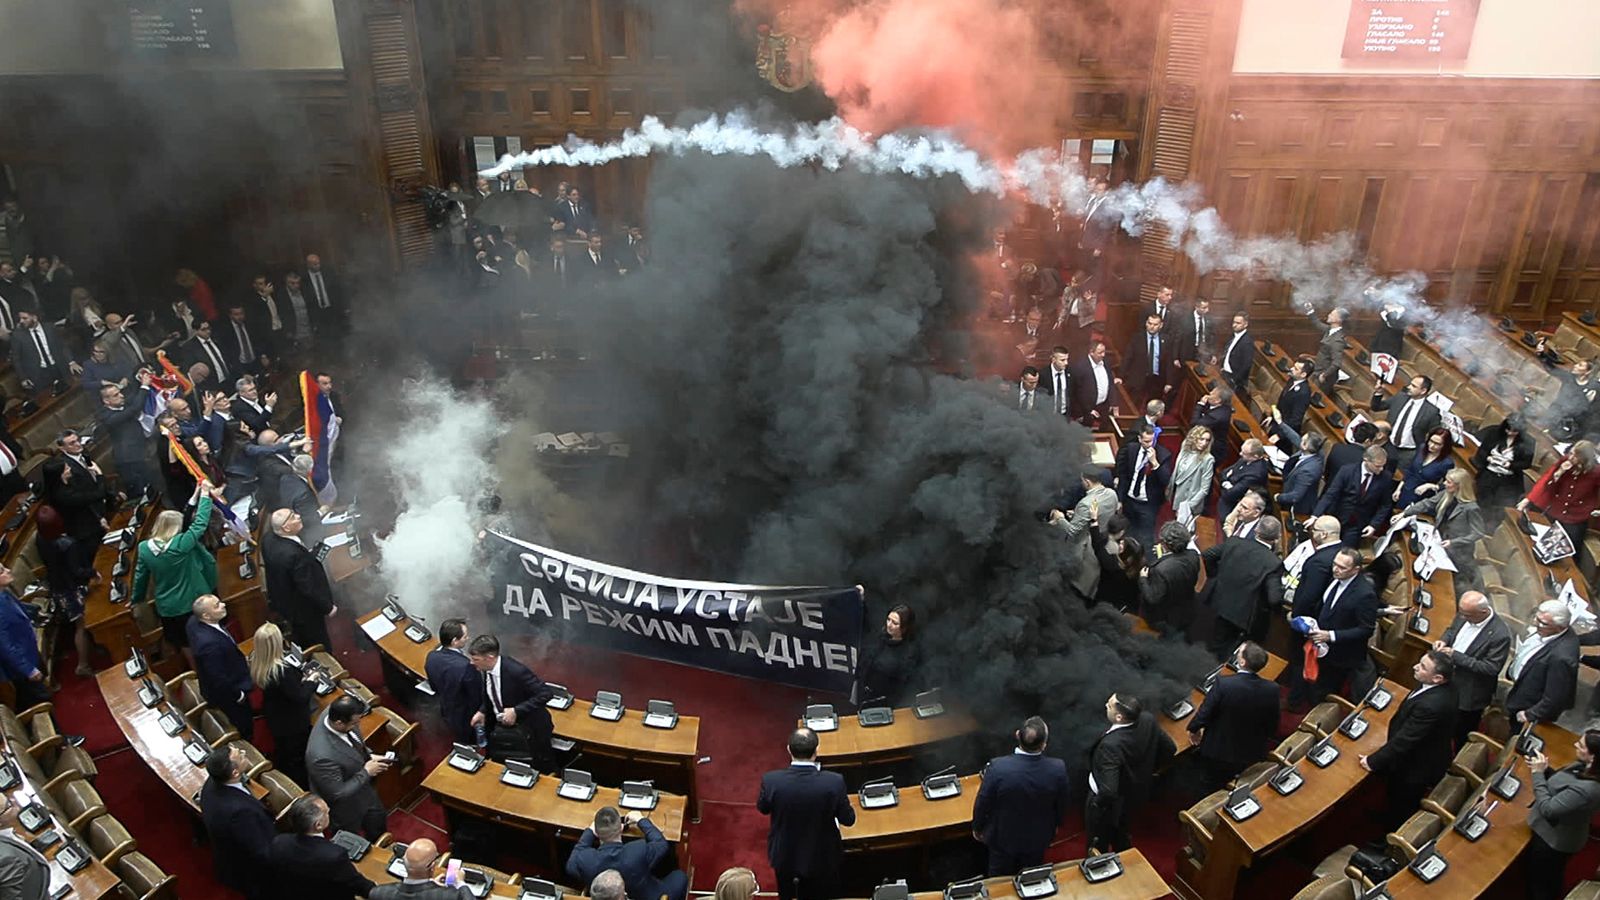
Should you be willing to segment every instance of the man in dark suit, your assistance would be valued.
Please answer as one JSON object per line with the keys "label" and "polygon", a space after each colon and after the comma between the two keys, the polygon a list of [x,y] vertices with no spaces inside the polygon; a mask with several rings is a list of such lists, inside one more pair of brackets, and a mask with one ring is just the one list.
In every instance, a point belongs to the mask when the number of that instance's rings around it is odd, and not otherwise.
{"label": "man in dark suit", "polygon": [[[1327,313],[1325,320],[1327,326],[1318,343],[1318,350],[1313,362],[1313,367],[1320,387],[1326,392],[1331,392],[1338,383],[1338,377],[1344,354],[1348,346],[1348,337],[1343,326],[1348,317],[1348,309],[1336,308]],[[1307,310],[1308,314],[1314,318],[1315,314],[1314,310]]]}
{"label": "man in dark suit", "polygon": [[247,318],[255,327],[251,335],[263,338],[263,344],[257,348],[258,352],[273,354],[278,352],[280,347],[291,343],[293,316],[288,300],[279,300],[275,294],[275,285],[262,273],[252,278],[252,293],[244,302]]}
{"label": "man in dark suit", "polygon": [[230,376],[251,375],[259,374],[262,370],[264,361],[268,358],[267,349],[269,345],[264,335],[258,332],[258,326],[248,320],[244,305],[234,304],[227,309],[227,318],[209,330],[220,348]]}
{"label": "man in dark suit", "polygon": [[56,327],[41,323],[36,312],[25,308],[17,313],[17,329],[11,333],[10,357],[24,391],[37,398],[58,385],[64,388],[74,383],[75,378],[82,373],[82,368],[71,357]]}
{"label": "man in dark suit", "polygon": [[1210,300],[1196,297],[1190,309],[1179,315],[1176,330],[1177,349],[1173,366],[1180,369],[1183,362],[1196,362],[1209,365],[1217,358],[1216,327],[1210,315]]}
{"label": "man in dark suit", "polygon": [[1258,644],[1250,640],[1237,647],[1228,661],[1238,674],[1219,677],[1207,693],[1204,701],[1187,726],[1190,742],[1198,745],[1200,758],[1208,779],[1207,791],[1219,789],[1250,765],[1265,758],[1277,736],[1279,721],[1279,693],[1277,685],[1258,674],[1268,661],[1268,653]]}
{"label": "man in dark suit", "polygon": [[1068,810],[1070,786],[1063,760],[1043,755],[1048,743],[1048,726],[1041,717],[1029,717],[1015,733],[1017,747],[1011,754],[991,760],[985,768],[980,788],[974,804],[972,820],[974,837],[987,848],[989,876],[1013,876],[1023,869],[1041,864],[1045,851]]}
{"label": "man in dark suit", "polygon": [[259,392],[259,384],[253,376],[245,375],[236,380],[234,386],[236,395],[230,406],[230,414],[244,423],[258,436],[271,428],[271,420],[278,395],[274,392],[262,397]]}
{"label": "man in dark suit", "polygon": [[1155,549],[1156,559],[1142,571],[1139,583],[1139,615],[1149,625],[1164,635],[1174,634],[1185,637],[1194,615],[1195,587],[1201,568],[1200,555],[1190,548],[1191,535],[1188,526],[1172,520],[1161,527],[1159,543]]}
{"label": "man in dark suit", "polygon": [[1040,373],[1036,367],[1030,365],[1024,367],[1016,384],[1015,401],[1015,409],[1024,412],[1042,412],[1051,409],[1051,400],[1040,387]]}
{"label": "man in dark suit", "polygon": [[1389,724],[1386,743],[1372,753],[1358,758],[1362,768],[1386,778],[1388,784],[1387,827],[1396,827],[1418,808],[1422,799],[1449,768],[1454,754],[1453,741],[1458,694],[1451,682],[1454,667],[1449,656],[1440,650],[1429,650],[1412,668],[1418,685],[1400,704]]}
{"label": "man in dark suit", "polygon": [[592,286],[614,280],[618,274],[617,262],[605,250],[603,237],[597,233],[590,233],[586,247],[572,259],[575,274],[580,282]]}
{"label": "man in dark suit", "polygon": [[1367,646],[1376,624],[1378,601],[1375,589],[1370,579],[1359,571],[1359,554],[1346,546],[1336,554],[1332,570],[1333,579],[1325,590],[1317,619],[1318,627],[1307,634],[1311,640],[1327,645],[1327,651],[1319,660],[1319,672],[1313,687],[1313,702],[1319,702],[1329,693],[1339,693],[1348,680],[1367,660]]}
{"label": "man in dark suit", "polygon": [[311,731],[306,748],[306,764],[311,784],[307,786],[327,800],[334,828],[364,834],[373,841],[386,830],[387,811],[373,784],[373,779],[392,767],[390,755],[374,756],[362,740],[360,723],[367,711],[365,704],[355,696],[346,694],[333,701]]}
{"label": "man in dark suit", "polygon": [[1097,339],[1091,343],[1088,353],[1070,368],[1071,377],[1070,384],[1072,416],[1091,430],[1109,429],[1112,404],[1116,402],[1115,386],[1123,383],[1106,361],[1106,343]]}
{"label": "man in dark suit", "polygon": [[265,900],[272,895],[270,880],[269,853],[276,831],[273,817],[262,802],[256,799],[243,784],[243,772],[247,760],[238,742],[213,748],[206,764],[209,777],[201,789],[199,803],[206,832],[210,840],[215,876],[225,886],[251,900]]}
{"label": "man in dark suit", "polygon": [[1276,410],[1273,428],[1274,436],[1287,441],[1291,449],[1301,443],[1304,426],[1304,418],[1312,402],[1312,390],[1310,384],[1310,363],[1306,360],[1297,360],[1290,366],[1290,382],[1280,393],[1275,404]]}
{"label": "man in dark suit", "polygon": [[834,896],[842,860],[841,843],[838,827],[856,824],[856,812],[849,799],[844,779],[838,773],[823,771],[816,761],[818,735],[807,727],[793,731],[788,742],[790,766],[763,774],[756,810],[770,819],[767,847],[768,859],[778,879],[777,892],[781,900],[828,900]]}
{"label": "man in dark suit", "polygon": [[[319,644],[332,650],[326,620],[336,612],[331,586],[322,564],[300,538],[305,525],[300,515],[289,509],[274,509],[269,519],[271,534],[263,542],[262,550],[266,571],[267,598],[270,607],[289,623],[295,641],[304,646]],[[263,465],[259,473],[264,479],[268,472]]]}
{"label": "man in dark suit", "polygon": [[1388,302],[1380,311],[1378,324],[1374,334],[1368,344],[1368,349],[1372,354],[1382,353],[1398,358],[1403,348],[1406,331],[1410,324],[1403,305]]}
{"label": "man in dark suit", "polygon": [[202,362],[210,370],[210,376],[196,386],[203,391],[221,391],[237,374],[235,367],[229,365],[227,354],[221,345],[215,340],[212,323],[203,320],[197,328],[193,337],[179,348],[179,357],[186,367]]}
{"label": "man in dark suit", "polygon": [[1221,492],[1219,496],[1218,509],[1219,518],[1225,519],[1248,490],[1257,490],[1264,497],[1268,495],[1266,487],[1270,473],[1270,466],[1266,458],[1265,449],[1259,439],[1249,437],[1241,445],[1239,458],[1232,465],[1218,473],[1217,478]]}
{"label": "man in dark suit", "polygon": [[149,458],[149,440],[140,421],[147,395],[150,373],[145,370],[139,374],[139,387],[128,397],[118,385],[106,385],[100,389],[101,408],[96,412],[96,435],[111,446],[113,465],[118,476],[121,491],[131,497],[136,497],[155,481],[155,474]]}
{"label": "man in dark suit", "polygon": [[[603,806],[596,812],[592,827],[584,830],[566,863],[565,871],[575,884],[588,885],[602,872],[614,869],[623,879],[627,900],[659,900],[664,896],[671,900],[685,900],[688,888],[687,875],[679,869],[658,880],[652,870],[671,852],[671,846],[657,827],[640,811],[629,811],[625,819],[614,806]],[[643,840],[624,842],[621,835],[625,824],[637,826],[643,835]]]}
{"label": "man in dark suit", "polygon": [[305,258],[305,272],[302,279],[307,291],[306,296],[310,302],[308,310],[313,328],[320,337],[340,331],[345,325],[349,310],[349,299],[346,288],[333,270],[325,266],[318,253],[309,253]]}
{"label": "man in dark suit", "polygon": [[355,896],[368,897],[375,885],[357,870],[344,849],[325,838],[323,834],[330,826],[329,806],[314,792],[295,800],[286,814],[287,833],[277,835],[272,839],[270,857],[275,892],[270,896],[298,900],[348,900]]}
{"label": "man in dark suit", "polygon": [[1580,641],[1570,627],[1571,612],[1562,600],[1546,600],[1537,607],[1532,633],[1522,637],[1512,655],[1505,674],[1513,682],[1503,704],[1515,730],[1526,723],[1554,721],[1575,702]]}
{"label": "man in dark suit", "polygon": [[1282,562],[1277,551],[1281,538],[1281,525],[1276,518],[1263,516],[1250,537],[1230,538],[1205,550],[1200,556],[1209,580],[1204,590],[1207,603],[1216,611],[1207,648],[1218,659],[1226,659],[1246,637],[1258,641],[1263,639],[1271,614],[1283,606]]}
{"label": "man in dark suit", "polygon": [[1219,381],[1212,384],[1209,390],[1196,404],[1189,421],[1190,427],[1205,427],[1212,433],[1212,455],[1219,463],[1228,451],[1228,439],[1232,421],[1234,391]]}
{"label": "man in dark suit", "polygon": [[569,187],[565,199],[558,203],[555,212],[555,218],[564,224],[566,233],[586,241],[595,227],[595,218],[589,206],[582,200],[581,193],[577,187]]}
{"label": "man in dark suit", "polygon": [[1488,597],[1480,591],[1467,591],[1457,601],[1457,615],[1440,640],[1434,642],[1433,649],[1447,656],[1453,665],[1452,681],[1455,685],[1458,703],[1456,718],[1455,742],[1458,748],[1464,745],[1472,731],[1477,730],[1482,714],[1494,699],[1499,677],[1510,654],[1510,632],[1503,619],[1496,615]]}
{"label": "man in dark suit", "polygon": [[401,882],[375,886],[368,896],[369,900],[474,900],[469,888],[463,884],[445,886],[434,881],[434,873],[441,855],[435,843],[427,838],[419,838],[408,842],[403,858],[405,877]]}
{"label": "man in dark suit", "polygon": [[1128,517],[1130,534],[1138,540],[1147,557],[1153,557],[1156,519],[1165,500],[1165,492],[1170,473],[1171,451],[1155,443],[1154,427],[1144,423],[1137,429],[1135,441],[1124,443],[1118,450],[1114,470],[1114,480],[1123,513]]}
{"label": "man in dark suit", "polygon": [[468,657],[473,667],[481,673],[482,704],[468,722],[474,728],[483,724],[487,733],[490,755],[501,762],[510,757],[528,761],[542,771],[551,771],[550,742],[553,731],[553,722],[545,705],[555,692],[524,664],[501,653],[499,640],[493,635],[485,634],[473,638],[468,646]]}
{"label": "man in dark suit", "polygon": [[1280,508],[1298,517],[1311,515],[1318,499],[1324,463],[1321,453],[1325,439],[1321,433],[1313,432],[1304,436],[1299,443],[1299,450],[1291,456],[1285,464],[1282,476],[1282,489],[1275,499]]}
{"label": "man in dark suit", "polygon": [[1355,547],[1362,539],[1371,537],[1387,527],[1393,504],[1393,481],[1388,468],[1388,454],[1382,447],[1367,447],[1360,465],[1348,465],[1336,475],[1313,509],[1315,515],[1331,514],[1341,521],[1341,536],[1347,546]]}
{"label": "man in dark suit", "polygon": [[245,741],[253,739],[253,716],[248,696],[253,687],[247,662],[234,639],[221,625],[227,613],[226,603],[213,594],[203,594],[192,603],[192,616],[186,624],[186,632],[202,696],[210,707],[225,715]]}
{"label": "man in dark suit", "polygon": [[483,706],[483,678],[476,672],[466,652],[469,637],[465,620],[460,618],[448,618],[439,625],[439,646],[428,653],[425,662],[426,677],[437,698],[441,716],[455,741],[471,745],[475,743],[475,730],[471,723],[472,718]]}
{"label": "man in dark suit", "polygon": [[[1335,558],[1342,547],[1340,522],[1332,516],[1322,515],[1310,520],[1308,538],[1313,546],[1313,552],[1302,565],[1298,577],[1294,582],[1293,599],[1290,613],[1292,617],[1315,617],[1320,611],[1323,596],[1333,579],[1332,570]],[[1291,710],[1308,706],[1312,685],[1303,676],[1305,638],[1296,632],[1290,662],[1290,690],[1287,702]]]}
{"label": "man in dark suit", "polygon": [[1374,411],[1388,410],[1391,427],[1390,440],[1399,450],[1394,461],[1398,467],[1405,467],[1417,451],[1425,446],[1427,435],[1441,424],[1441,414],[1437,406],[1426,399],[1432,390],[1432,381],[1426,376],[1418,375],[1409,382],[1403,394],[1387,397],[1380,392],[1375,392],[1370,405]]}
{"label": "man in dark suit", "polygon": [[1066,347],[1057,345],[1052,348],[1049,362],[1041,373],[1039,389],[1051,398],[1051,411],[1064,416],[1071,416],[1071,370],[1069,362],[1069,353]]}
{"label": "man in dark suit", "polygon": [[1231,334],[1220,356],[1220,365],[1222,376],[1229,384],[1235,393],[1244,394],[1248,392],[1249,377],[1254,364],[1255,350],[1253,338],[1249,332],[1249,316],[1240,311],[1231,318]]}
{"label": "man in dark suit", "polygon": [[1132,695],[1112,694],[1104,706],[1111,727],[1091,746],[1089,788],[1085,817],[1087,844],[1090,854],[1128,849],[1131,845],[1127,827],[1131,817],[1148,799],[1155,774],[1176,752],[1174,742],[1157,725],[1152,715]]}
{"label": "man in dark suit", "polygon": [[1161,320],[1160,331],[1163,337],[1174,337],[1181,327],[1180,321],[1181,313],[1174,303],[1174,293],[1171,287],[1161,286],[1151,304],[1142,304],[1141,313],[1147,320],[1151,315]]}
{"label": "man in dark suit", "polygon": [[1131,339],[1120,361],[1123,376],[1133,379],[1131,392],[1135,401],[1140,403],[1152,398],[1164,398],[1171,392],[1175,371],[1171,363],[1175,355],[1167,337],[1163,332],[1163,319],[1152,313],[1145,318],[1143,331]]}

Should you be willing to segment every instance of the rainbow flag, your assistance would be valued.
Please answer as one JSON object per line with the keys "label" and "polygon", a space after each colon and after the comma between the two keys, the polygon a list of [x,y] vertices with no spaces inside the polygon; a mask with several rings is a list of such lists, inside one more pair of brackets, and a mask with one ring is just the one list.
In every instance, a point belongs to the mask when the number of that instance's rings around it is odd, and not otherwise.
{"label": "rainbow flag", "polygon": [[338,435],[338,423],[330,398],[323,394],[311,371],[302,371],[299,377],[305,417],[305,433],[311,442],[309,453],[313,460],[311,485],[321,505],[331,505],[338,496],[331,474],[331,454]]}

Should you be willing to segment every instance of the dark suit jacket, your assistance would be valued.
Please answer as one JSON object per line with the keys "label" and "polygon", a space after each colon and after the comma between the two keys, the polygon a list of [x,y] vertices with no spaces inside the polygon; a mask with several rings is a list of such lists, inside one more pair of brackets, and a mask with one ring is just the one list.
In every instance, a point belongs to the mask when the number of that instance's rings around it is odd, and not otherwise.
{"label": "dark suit jacket", "polygon": [[849,801],[844,778],[837,773],[821,770],[808,765],[792,765],[783,769],[766,772],[763,776],[756,806],[759,812],[770,817],[767,847],[769,863],[779,875],[790,873],[804,877],[833,878],[841,862],[841,843],[837,823],[846,827],[856,822],[856,811]]}
{"label": "dark suit jacket", "polygon": [[1220,518],[1225,518],[1250,489],[1259,489],[1265,498],[1268,493],[1265,489],[1270,475],[1270,465],[1264,457],[1253,461],[1247,461],[1241,458],[1226,469],[1218,473],[1216,477],[1219,486],[1224,482],[1229,482],[1230,486],[1222,488],[1219,500],[1218,511]]}
{"label": "dark suit jacket", "polygon": [[1231,403],[1217,406],[1209,406],[1202,401],[1197,403],[1191,415],[1189,423],[1191,427],[1202,426],[1211,431],[1213,439],[1212,454],[1220,460],[1227,449],[1227,441],[1231,425],[1233,409]]}
{"label": "dark suit jacket", "polygon": [[245,424],[254,432],[258,434],[270,427],[270,419],[271,413],[264,406],[258,409],[241,400],[237,399],[230,404],[230,413],[237,419]]}
{"label": "dark suit jacket", "polygon": [[72,359],[57,329],[53,325],[41,323],[41,327],[54,364],[46,363],[30,333],[19,329],[13,332],[10,339],[10,358],[20,380],[34,391],[43,390],[58,379],[66,380],[70,383],[72,378],[68,366]]}
{"label": "dark suit jacket", "polygon": [[1163,623],[1177,629],[1187,628],[1194,616],[1196,585],[1201,566],[1200,556],[1190,549],[1164,555],[1149,566],[1145,578],[1140,581],[1140,615],[1151,626],[1161,630]]}
{"label": "dark suit jacket", "polygon": [[403,882],[375,886],[368,895],[369,900],[472,900],[472,895],[466,886],[448,887],[434,883],[420,884],[408,884]]}
{"label": "dark suit jacket", "polygon": [[[1052,410],[1054,407],[1054,400],[1056,396],[1055,385],[1055,370],[1046,358],[1044,365],[1040,366],[1041,375],[1038,389],[1052,399]],[[1071,404],[1072,400],[1072,383],[1073,367],[1070,362],[1064,373],[1064,391],[1068,404],[1065,414],[1070,416],[1072,412]]]}
{"label": "dark suit jacket", "polygon": [[595,226],[595,220],[590,207],[586,202],[580,201],[575,210],[568,200],[562,199],[556,202],[553,215],[556,220],[563,222],[566,226],[565,231],[568,236],[574,235],[577,230],[592,232]]}
{"label": "dark suit jacket", "polygon": [[[248,363],[240,363],[241,343],[232,321],[226,318],[221,319],[212,326],[214,341],[224,355],[225,360],[234,378],[247,366],[256,363],[260,356],[270,352],[269,338],[256,324],[247,319],[241,324],[247,335],[249,347],[253,355]],[[233,393],[232,378],[230,383],[224,386],[229,394]],[[283,311],[280,307],[280,319],[283,315]],[[279,303],[287,303],[287,298]],[[292,320],[292,305],[290,315]]]}
{"label": "dark suit jacket", "polygon": [[[1427,434],[1440,425],[1442,417],[1437,406],[1423,398],[1420,402],[1421,406],[1413,418],[1412,433],[1415,439],[1414,446],[1419,449],[1425,444]],[[1409,398],[1408,394],[1403,391],[1387,397],[1374,397],[1371,405],[1374,410],[1388,410],[1388,420],[1394,428],[1391,434],[1391,442],[1398,446],[1402,437],[1398,429],[1401,414]]]}
{"label": "dark suit jacket", "polygon": [[[1164,502],[1166,487],[1171,474],[1172,453],[1157,443],[1152,448],[1155,458],[1154,468],[1146,471],[1144,491],[1147,503],[1158,507]],[[1137,476],[1134,469],[1139,456],[1140,448],[1137,439],[1125,443],[1119,448],[1115,462],[1114,475],[1119,499],[1124,504],[1133,502],[1130,493]]]}
{"label": "dark suit jacket", "polygon": [[1300,517],[1310,515],[1318,499],[1318,490],[1325,460],[1319,454],[1308,457],[1296,453],[1286,465],[1282,479],[1282,490],[1277,500],[1282,507]]}
{"label": "dark suit jacket", "polygon": [[[1481,711],[1493,701],[1499,675],[1506,665],[1510,650],[1510,635],[1508,627],[1500,616],[1494,615],[1482,628],[1464,652],[1453,653],[1454,673],[1451,680],[1456,690],[1460,710]],[[1462,628],[1468,622],[1458,614],[1441,638],[1446,647],[1451,646]]]}
{"label": "dark suit jacket", "polygon": [[1314,515],[1331,515],[1339,519],[1347,544],[1352,536],[1368,526],[1380,532],[1386,527],[1392,510],[1393,480],[1387,471],[1374,476],[1365,494],[1360,491],[1365,469],[1360,463],[1346,466],[1338,472],[1314,508]]}
{"label": "dark suit jacket", "polygon": [[1311,404],[1312,392],[1309,381],[1288,384],[1281,392],[1275,404],[1282,418],[1282,422],[1297,433],[1303,433],[1304,417]]}
{"label": "dark suit jacket", "polygon": [[305,299],[308,313],[314,329],[321,329],[332,321],[345,315],[348,309],[348,305],[345,286],[334,270],[324,263],[320,270],[330,306],[324,310],[319,304],[312,278],[309,270],[302,270],[302,294]]}
{"label": "dark suit jacket", "polygon": [[1206,591],[1209,604],[1220,618],[1246,631],[1264,615],[1281,606],[1283,601],[1282,562],[1275,552],[1253,537],[1232,537],[1207,549],[1200,555],[1208,576]]}
{"label": "dark suit jacket", "polygon": [[[1096,383],[1092,369],[1086,359],[1081,358],[1068,365],[1071,376],[1070,388],[1071,396],[1071,415],[1075,418],[1082,418],[1096,407]],[[1118,394],[1114,379],[1118,376],[1116,370],[1107,360],[1105,367],[1107,373],[1108,387],[1106,405],[1118,403]]]}
{"label": "dark suit jacket", "polygon": [[269,605],[292,624],[326,617],[333,607],[331,588],[325,571],[312,552],[294,541],[270,532],[262,542],[263,561],[266,567],[266,583]]}
{"label": "dark suit jacket", "polygon": [[227,349],[213,337],[212,343],[226,368],[221,373],[197,336],[185,341],[178,349],[176,355],[185,371],[196,363],[205,363],[211,374],[209,378],[198,385],[202,390],[223,390],[237,377],[239,365],[228,355]]}
{"label": "dark suit jacket", "polygon": [[1024,857],[1034,857],[1044,852],[1067,813],[1070,795],[1070,785],[1064,761],[1051,756],[1014,753],[992,759],[985,769],[973,809],[973,830],[991,850]]}
{"label": "dark suit jacket", "polygon": [[195,616],[187,621],[186,630],[202,695],[209,704],[224,708],[237,706],[242,702],[240,694],[248,695],[253,686],[245,657],[231,637],[202,622]]}
{"label": "dark suit jacket", "polygon": [[101,407],[95,412],[98,423],[97,436],[111,446],[113,459],[117,464],[145,462],[148,457],[149,437],[144,432],[139,420],[146,398],[146,388],[135,387],[125,394],[125,404],[119,411]]}
{"label": "dark suit jacket", "polygon": [[1333,632],[1334,640],[1323,660],[1326,667],[1354,667],[1365,657],[1369,640],[1375,627],[1379,602],[1372,581],[1363,573],[1357,573],[1345,589],[1330,614],[1325,603],[1320,603],[1317,618],[1322,630]]}
{"label": "dark suit jacket", "polygon": [[1201,317],[1205,320],[1205,338],[1203,342],[1199,339],[1193,308],[1180,311],[1175,329],[1177,356],[1177,360],[1208,362],[1211,356],[1217,352],[1217,340],[1218,334],[1215,320],[1209,315]]}
{"label": "dark suit jacket", "polygon": [[313,683],[306,681],[303,668],[286,664],[276,677],[263,688],[262,712],[270,733],[276,738],[285,735],[301,735],[309,732],[311,725],[311,712],[314,706],[315,690]]}
{"label": "dark suit jacket", "polygon": [[[255,456],[255,473],[258,485],[256,492],[257,506],[264,511],[263,515],[270,516],[270,512],[283,507],[280,495],[280,487],[283,476],[294,474],[291,465],[282,455],[269,453]],[[263,545],[270,542],[269,538],[263,540]]]}
{"label": "dark suit jacket", "polygon": [[483,707],[483,676],[473,668],[467,656],[454,650],[435,648],[426,656],[425,669],[428,682],[435,692],[442,717],[457,741],[471,743],[475,736],[470,720],[473,714]]}
{"label": "dark suit jacket", "polygon": [[1397,783],[1409,785],[1434,785],[1449,767],[1453,756],[1454,730],[1458,699],[1454,686],[1449,682],[1426,689],[1418,697],[1415,690],[1402,702],[1389,723],[1387,742],[1367,757],[1371,771]]}
{"label": "dark suit jacket", "polygon": [[[553,722],[545,703],[554,696],[554,691],[535,674],[530,668],[505,654],[500,655],[501,683],[499,687],[502,704],[506,708],[514,708],[517,716],[517,726],[525,730],[536,749],[547,747],[553,731]],[[480,673],[478,682],[483,694],[481,709],[485,714],[487,727],[491,732],[496,726],[493,705],[486,686],[486,676]]]}
{"label": "dark suit jacket", "polygon": [[200,803],[203,821],[211,842],[214,870],[219,881],[236,891],[243,892],[270,877],[270,848],[276,832],[273,817],[261,801],[244,791],[208,778],[201,790]]}
{"label": "dark suit jacket", "polygon": [[306,746],[306,766],[310,783],[307,787],[328,802],[332,827],[362,835],[364,816],[372,809],[384,811],[384,806],[364,766],[371,757],[370,751],[364,748],[359,750],[327,727],[325,712],[312,727]]}
{"label": "dark suit jacket", "polygon": [[575,884],[588,886],[597,875],[609,869],[615,869],[622,876],[629,900],[658,900],[666,893],[652,873],[655,866],[666,857],[671,848],[661,831],[647,818],[638,823],[645,839],[600,844],[592,828],[585,829],[566,862],[565,871]]}
{"label": "dark suit jacket", "polygon": [[1526,662],[1507,695],[1504,705],[1515,727],[1521,727],[1515,722],[1516,713],[1526,711],[1530,719],[1538,721],[1553,721],[1574,703],[1577,679],[1577,664],[1581,645],[1578,636],[1568,629],[1535,652]]}
{"label": "dark suit jacket", "polygon": [[1135,810],[1148,799],[1156,771],[1175,754],[1176,748],[1171,738],[1160,729],[1150,711],[1143,711],[1137,720],[1128,727],[1114,730],[1104,734],[1091,746],[1090,767],[1099,792],[1092,796],[1100,807],[1121,807],[1124,812]]}
{"label": "dark suit jacket", "polygon": [[1205,730],[1199,748],[1200,756],[1242,768],[1265,758],[1277,736],[1279,721],[1279,686],[1254,673],[1241,672],[1217,680],[1187,727],[1189,733]]}
{"label": "dark suit jacket", "polygon": [[1341,543],[1335,542],[1315,551],[1303,564],[1295,591],[1291,615],[1296,616],[1317,616],[1320,610],[1323,595],[1332,580],[1332,566],[1335,556],[1344,547]]}
{"label": "dark suit jacket", "polygon": [[367,897],[374,886],[372,882],[360,874],[343,849],[321,836],[280,834],[272,839],[270,857],[274,876],[276,897],[298,900],[350,900],[354,896]]}
{"label": "dark suit jacket", "polygon": [[1119,363],[1124,376],[1135,379],[1130,384],[1144,383],[1148,380],[1158,380],[1162,385],[1170,384],[1175,378],[1172,362],[1176,357],[1176,343],[1165,330],[1159,335],[1159,369],[1153,373],[1150,356],[1149,335],[1142,329],[1131,338]]}
{"label": "dark suit jacket", "polygon": [[[1232,343],[1232,351],[1223,359],[1218,359],[1219,374],[1226,378],[1236,393],[1243,393],[1247,391],[1250,373],[1254,365],[1256,350],[1253,337],[1247,330],[1235,344],[1231,330],[1219,340],[1219,346],[1225,351]],[[1220,371],[1223,365],[1227,365],[1233,372]]]}

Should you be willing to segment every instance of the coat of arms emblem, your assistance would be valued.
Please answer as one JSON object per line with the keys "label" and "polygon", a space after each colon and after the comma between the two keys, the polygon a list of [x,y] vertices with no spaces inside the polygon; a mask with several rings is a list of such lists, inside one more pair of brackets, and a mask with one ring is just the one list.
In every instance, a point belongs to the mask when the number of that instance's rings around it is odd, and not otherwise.
{"label": "coat of arms emblem", "polygon": [[773,23],[757,25],[756,69],[762,78],[778,89],[787,92],[796,92],[811,84],[813,77],[810,55],[810,41],[798,32],[790,12],[786,9],[778,13]]}

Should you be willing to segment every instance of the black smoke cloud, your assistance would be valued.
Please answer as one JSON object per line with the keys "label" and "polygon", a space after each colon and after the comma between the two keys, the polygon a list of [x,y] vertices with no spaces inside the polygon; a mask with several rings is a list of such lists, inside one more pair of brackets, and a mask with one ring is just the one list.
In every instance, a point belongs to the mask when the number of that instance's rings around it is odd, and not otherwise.
{"label": "black smoke cloud", "polygon": [[1078,473],[1086,432],[1053,416],[1022,416],[1009,403],[1014,386],[941,373],[950,331],[968,316],[979,291],[959,261],[983,238],[969,195],[956,183],[772,168],[758,160],[690,157],[656,161],[648,205],[655,265],[588,309],[593,333],[615,339],[609,376],[615,404],[628,420],[637,462],[656,485],[648,513],[659,527],[688,530],[703,572],[679,574],[769,583],[863,583],[870,599],[869,632],[875,633],[888,603],[911,603],[923,625],[924,684],[942,684],[1006,734],[1021,716],[1041,712],[1056,725],[1058,742],[1081,745],[1103,727],[1103,702],[1111,691],[1132,691],[1152,702],[1180,695],[1208,665],[1202,653],[1131,635],[1125,620],[1106,609],[1089,612],[1067,592],[1063,541],[1035,517]]}

